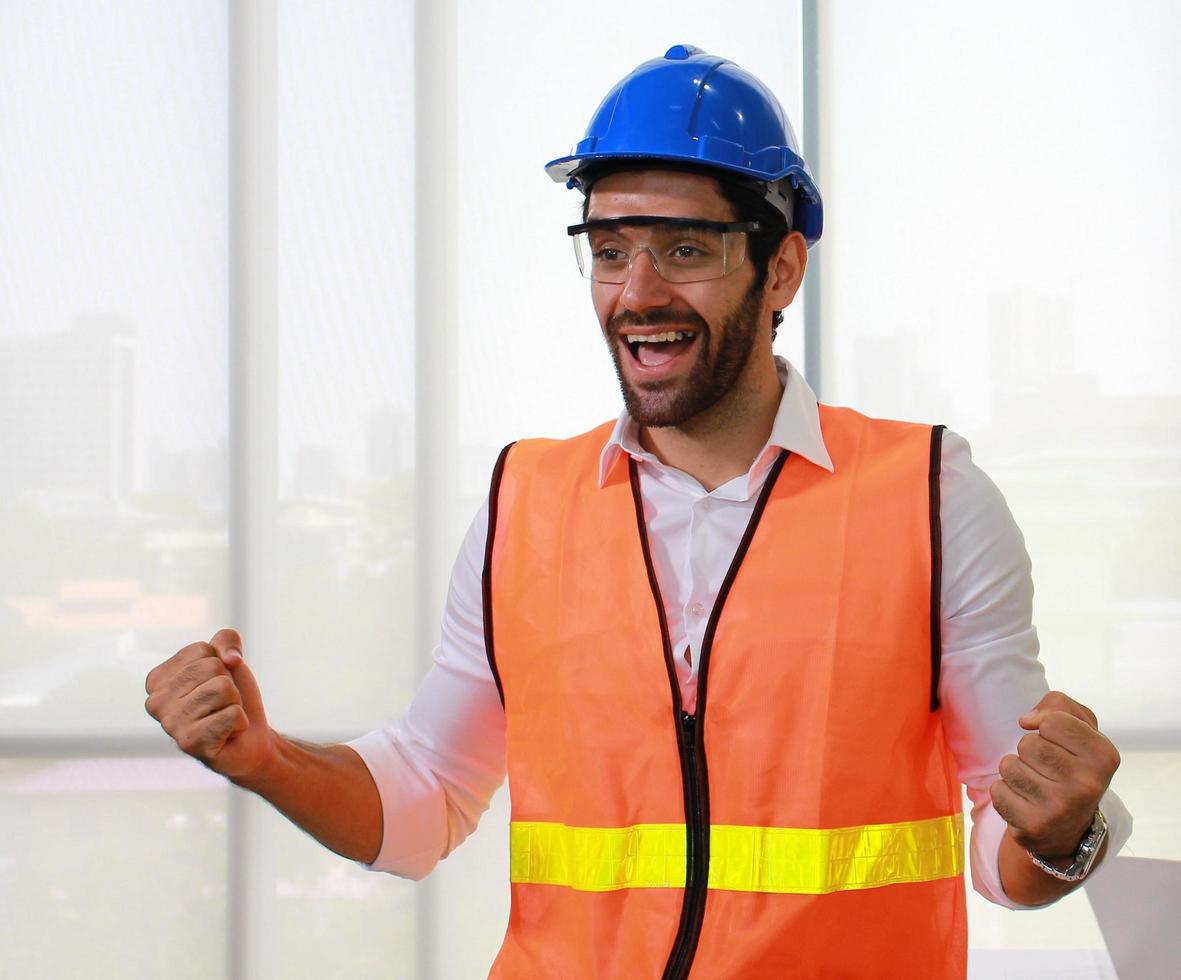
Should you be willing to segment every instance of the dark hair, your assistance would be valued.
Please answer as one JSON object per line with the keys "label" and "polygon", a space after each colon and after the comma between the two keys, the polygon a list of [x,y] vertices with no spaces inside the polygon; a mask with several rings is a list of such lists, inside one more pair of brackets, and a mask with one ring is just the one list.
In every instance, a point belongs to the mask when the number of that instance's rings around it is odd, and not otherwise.
{"label": "dark hair", "polygon": [[[578,176],[586,195],[582,207],[582,221],[586,220],[589,203],[589,192],[595,182],[611,173],[657,169],[697,173],[713,178],[718,182],[721,194],[734,209],[736,220],[758,220],[762,227],[760,231],[748,233],[748,259],[755,267],[755,279],[751,289],[761,289],[766,282],[770,260],[790,230],[782,212],[764,198],[753,182],[719,169],[675,161],[639,159],[632,161],[611,161],[584,169]],[[771,335],[773,341],[783,318],[782,311],[774,311],[771,323]]]}
{"label": "dark hair", "polygon": [[[757,191],[737,180],[718,176],[720,191],[742,220],[758,220],[762,227],[759,232],[748,233],[748,261],[753,263],[755,270],[755,280],[751,289],[761,289],[766,282],[770,261],[789,231],[785,216]],[[783,311],[775,310],[772,315],[771,326],[771,339],[775,339],[778,328],[783,319]]]}

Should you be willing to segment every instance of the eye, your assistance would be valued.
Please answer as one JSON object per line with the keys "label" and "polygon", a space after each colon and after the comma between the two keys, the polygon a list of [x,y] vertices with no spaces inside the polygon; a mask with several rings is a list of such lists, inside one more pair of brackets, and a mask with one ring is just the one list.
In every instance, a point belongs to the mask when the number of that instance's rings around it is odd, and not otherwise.
{"label": "eye", "polygon": [[610,246],[606,246],[596,249],[592,252],[592,256],[595,261],[602,262],[617,262],[626,260],[626,253],[616,247]]}
{"label": "eye", "polygon": [[666,251],[669,260],[679,265],[688,266],[696,266],[711,260],[715,252],[708,243],[698,240],[680,240]]}

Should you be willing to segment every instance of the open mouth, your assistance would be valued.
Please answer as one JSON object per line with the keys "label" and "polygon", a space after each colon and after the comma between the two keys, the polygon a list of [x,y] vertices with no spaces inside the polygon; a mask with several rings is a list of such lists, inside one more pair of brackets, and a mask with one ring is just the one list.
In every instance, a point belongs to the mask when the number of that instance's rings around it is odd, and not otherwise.
{"label": "open mouth", "polygon": [[690,331],[668,331],[663,333],[648,334],[641,336],[632,335],[624,338],[627,346],[635,361],[646,367],[656,367],[667,363],[688,349],[693,344],[697,333]]}

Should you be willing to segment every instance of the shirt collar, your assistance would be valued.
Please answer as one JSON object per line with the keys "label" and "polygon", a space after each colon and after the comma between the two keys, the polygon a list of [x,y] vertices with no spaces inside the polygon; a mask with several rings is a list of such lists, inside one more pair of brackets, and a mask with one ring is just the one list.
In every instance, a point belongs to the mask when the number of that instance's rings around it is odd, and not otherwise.
{"label": "shirt collar", "polygon": [[[820,425],[816,395],[800,372],[784,358],[775,356],[777,372],[784,389],[767,444],[757,456],[748,474],[751,479],[757,478],[768,463],[768,450],[783,449],[801,456],[823,469],[834,472],[834,467],[824,441]],[[599,486],[603,486],[616,463],[627,453],[647,462],[659,463],[655,456],[642,448],[639,439],[639,427],[625,410],[620,415],[600,457]]]}

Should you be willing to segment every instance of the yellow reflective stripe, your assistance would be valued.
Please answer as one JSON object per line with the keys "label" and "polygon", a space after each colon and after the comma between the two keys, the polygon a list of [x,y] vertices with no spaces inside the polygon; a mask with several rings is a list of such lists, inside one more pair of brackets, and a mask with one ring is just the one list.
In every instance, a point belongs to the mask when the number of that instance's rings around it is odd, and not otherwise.
{"label": "yellow reflective stripe", "polygon": [[[925,820],[827,829],[786,828],[716,825],[710,827],[709,888],[756,892],[817,894],[957,876],[963,872],[963,813]],[[644,824],[620,828],[584,828],[555,823],[514,821],[510,826],[510,878],[515,883],[563,885],[577,890],[604,891],[626,888],[685,887],[686,837],[684,824]]]}

